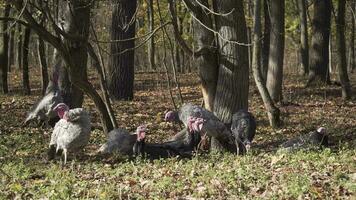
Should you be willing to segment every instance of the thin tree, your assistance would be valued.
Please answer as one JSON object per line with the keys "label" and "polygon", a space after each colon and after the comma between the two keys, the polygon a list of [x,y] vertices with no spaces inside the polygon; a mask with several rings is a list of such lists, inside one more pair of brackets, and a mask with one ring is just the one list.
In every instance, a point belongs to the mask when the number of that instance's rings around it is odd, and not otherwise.
{"label": "thin tree", "polygon": [[308,74],[309,70],[309,54],[308,35],[307,16],[306,0],[297,0],[298,9],[299,13],[300,21],[300,47],[299,47],[301,62],[301,74],[304,75]]}
{"label": "thin tree", "polygon": [[279,109],[275,106],[272,100],[264,83],[264,82],[261,71],[261,60],[260,62],[261,56],[261,34],[262,36],[261,29],[261,0],[257,0],[255,1],[254,12],[254,27],[253,31],[254,35],[253,40],[253,46],[252,65],[252,69],[255,81],[256,84],[265,106],[270,124],[274,128],[279,126],[280,124],[280,113]]}
{"label": "thin tree", "polygon": [[126,41],[115,42],[111,44],[111,57],[108,72],[108,87],[112,98],[118,100],[133,100],[134,72],[134,40],[128,40],[135,37],[135,15],[137,7],[137,0],[125,0],[119,1],[115,0],[113,5],[111,35],[111,40],[126,40]]}
{"label": "thin tree", "polygon": [[17,26],[17,54],[16,61],[18,62],[16,62],[18,69],[22,69],[22,61],[23,45],[23,36],[22,25],[18,23]]}
{"label": "thin tree", "polygon": [[355,67],[356,69],[355,50],[355,30],[356,12],[356,1],[352,1],[350,5],[350,9],[349,9],[351,13],[351,33],[349,45],[349,54],[348,63],[348,67],[350,71],[350,72],[354,72]]}
{"label": "thin tree", "polygon": [[339,0],[338,3],[338,9],[336,21],[337,35],[337,41],[338,65],[338,71],[339,77],[342,87],[342,98],[345,99],[349,99],[351,96],[351,89],[350,82],[348,76],[347,70],[346,53],[345,32],[345,13],[346,9],[345,8],[346,0]]}
{"label": "thin tree", "polygon": [[262,44],[262,57],[261,61],[262,63],[260,71],[261,70],[263,81],[264,79],[263,83],[266,84],[267,79],[268,63],[269,58],[270,38],[270,31],[271,27],[270,14],[270,10],[269,6],[270,4],[270,0],[263,0],[264,26]]}
{"label": "thin tree", "polygon": [[31,93],[29,75],[29,53],[30,43],[31,29],[28,27],[25,28],[23,47],[23,50],[22,55],[23,55],[22,60],[22,65],[23,63],[22,70],[22,77],[23,87],[23,91],[25,95],[30,95]]}
{"label": "thin tree", "polygon": [[[147,47],[148,52],[148,56],[150,68],[151,70],[155,70],[156,69],[155,60],[155,39],[153,35],[149,40],[148,45],[148,49]],[[154,19],[155,21],[154,14],[154,9],[153,0],[149,0],[148,3],[148,5],[149,3],[147,12],[148,20],[148,30],[149,32],[153,32],[154,28]]]}
{"label": "thin tree", "polygon": [[[0,85],[2,94],[3,93],[8,93],[8,62],[9,42],[9,38],[8,21],[6,20],[5,19],[2,23],[2,27],[1,32],[3,33],[2,38],[2,47],[0,50],[0,60],[1,74]],[[6,4],[4,11],[4,18],[5,18],[9,17],[11,7],[10,4]]]}
{"label": "thin tree", "polygon": [[282,100],[282,92],[283,70],[284,48],[284,10],[285,4],[284,0],[274,0],[270,2],[270,16],[271,20],[270,41],[269,57],[268,68],[267,81],[266,85],[269,93],[274,102],[278,102]]}

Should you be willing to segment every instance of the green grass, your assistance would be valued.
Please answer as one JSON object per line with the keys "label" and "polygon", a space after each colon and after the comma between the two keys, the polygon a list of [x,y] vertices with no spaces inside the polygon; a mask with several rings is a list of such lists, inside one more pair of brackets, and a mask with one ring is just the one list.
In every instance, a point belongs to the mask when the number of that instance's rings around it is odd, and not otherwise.
{"label": "green grass", "polygon": [[[130,160],[119,156],[105,157],[96,155],[96,151],[105,140],[105,135],[99,129],[94,128],[90,142],[83,155],[79,155],[75,160],[71,154],[68,164],[62,168],[59,160],[48,162],[46,152],[48,147],[50,130],[45,130],[38,128],[22,128],[19,123],[25,118],[24,113],[39,95],[27,96],[18,95],[0,96],[0,199],[38,199],[42,198],[57,199],[160,199],[174,198],[244,199],[355,199],[356,189],[356,156],[355,143],[356,105],[354,101],[344,102],[339,97],[334,95],[336,88],[324,88],[317,92],[313,89],[304,89],[294,83],[285,82],[286,91],[293,90],[294,93],[286,93],[287,98],[300,105],[281,107],[284,125],[281,129],[273,130],[269,127],[261,100],[253,87],[251,86],[250,109],[256,116],[258,127],[253,152],[245,157],[228,154],[199,155],[190,160],[171,159],[150,161],[138,159]],[[150,123],[148,139],[152,141],[162,141],[174,134],[173,126],[162,121],[162,114],[172,107],[168,95],[159,90],[147,91],[143,90],[135,92],[136,98],[133,102],[117,102],[113,105],[116,113],[119,126],[133,131],[138,124]],[[333,146],[319,151],[276,152],[277,147],[282,141],[299,134],[304,133],[319,126],[327,126]],[[200,102],[200,93],[195,82],[182,88],[184,97],[190,97],[189,101]],[[92,113],[93,127],[101,127],[93,102],[86,100],[84,107]]]}

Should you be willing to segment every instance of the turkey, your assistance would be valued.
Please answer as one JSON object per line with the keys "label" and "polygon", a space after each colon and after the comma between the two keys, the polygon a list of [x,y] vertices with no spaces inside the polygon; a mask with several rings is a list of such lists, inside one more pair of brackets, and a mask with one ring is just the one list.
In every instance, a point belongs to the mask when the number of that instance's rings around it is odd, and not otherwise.
{"label": "turkey", "polygon": [[321,127],[314,131],[313,131],[307,134],[294,138],[291,139],[282,144],[282,148],[288,150],[294,150],[306,148],[315,147],[328,146],[328,137],[326,129],[327,128]]}
{"label": "turkey", "polygon": [[232,115],[231,130],[232,132],[235,138],[235,139],[239,139],[236,144],[241,140],[243,144],[246,148],[247,153],[250,150],[251,144],[256,132],[256,121],[253,115],[249,112],[245,110],[241,110]]}
{"label": "turkey", "polygon": [[162,143],[145,143],[145,131],[137,135],[137,140],[133,147],[133,151],[136,156],[140,155],[147,158],[151,159],[155,159],[172,157],[176,156],[185,157],[191,157],[193,152],[196,150],[201,140],[200,134],[191,130],[184,128],[180,133],[186,136],[180,140],[170,141]]}
{"label": "turkey", "polygon": [[141,132],[145,132],[146,128],[145,126],[140,126],[136,129],[136,133],[131,133],[124,129],[120,128],[115,129],[109,132],[107,142],[100,147],[99,152],[100,153],[104,154],[119,153],[123,155],[132,155],[133,153],[133,145],[135,144],[137,137]]}
{"label": "turkey", "polygon": [[244,154],[246,151],[245,146],[239,137],[235,137],[235,135],[229,130],[225,124],[218,120],[206,120],[202,118],[191,117],[191,120],[193,120],[193,122],[190,128],[196,132],[199,132],[200,134],[215,138],[219,143],[223,145],[225,149],[231,152],[237,153],[240,154]]}
{"label": "turkey", "polygon": [[66,164],[68,151],[76,152],[84,148],[88,143],[90,136],[91,128],[90,117],[88,113],[82,108],[69,109],[67,105],[63,103],[59,103],[53,110],[57,113],[60,119],[56,124],[52,133],[50,142],[49,159],[53,159],[57,151],[62,150],[64,157],[64,164]]}
{"label": "turkey", "polygon": [[50,81],[46,89],[45,95],[36,103],[34,104],[23,123],[24,126],[26,126],[32,122],[32,121],[36,121],[40,123],[50,124],[53,128],[55,124],[59,119],[54,109],[58,104],[63,102],[63,101],[58,85],[58,77],[57,73],[54,73],[53,77]]}
{"label": "turkey", "polygon": [[[219,121],[219,119],[211,112],[200,106],[191,103],[187,103],[183,105],[182,105],[180,109],[177,111],[170,111],[165,114],[165,121],[170,122],[174,122],[179,123],[179,122],[183,123],[186,128],[188,125],[188,118],[191,117],[199,117],[205,119],[215,120]],[[180,132],[173,137],[172,140],[179,140],[182,138],[187,137],[183,134],[185,134],[185,132]]]}

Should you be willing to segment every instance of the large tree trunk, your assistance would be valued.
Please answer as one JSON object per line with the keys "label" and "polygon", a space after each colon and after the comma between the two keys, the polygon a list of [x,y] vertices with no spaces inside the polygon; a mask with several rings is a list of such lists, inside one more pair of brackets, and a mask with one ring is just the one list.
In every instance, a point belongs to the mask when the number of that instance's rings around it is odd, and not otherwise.
{"label": "large tree trunk", "polygon": [[[148,46],[148,56],[150,68],[151,70],[155,70],[156,69],[155,60],[155,43],[154,36],[152,36],[149,41]],[[149,3],[147,12],[148,20],[148,32],[152,33],[154,29],[154,11],[153,0],[149,0],[148,3]]]}
{"label": "large tree trunk", "polygon": [[[0,50],[0,62],[1,72],[0,70],[1,75],[0,82],[1,92],[6,94],[7,93],[8,93],[8,61],[9,41],[9,33],[7,29],[8,29],[8,22],[7,20],[3,20],[2,25],[2,30],[1,28],[2,36],[2,47]],[[4,14],[4,18],[9,17],[11,7],[8,3],[5,7]]]}
{"label": "large tree trunk", "polygon": [[313,5],[314,11],[312,21],[312,37],[309,61],[309,78],[307,84],[307,86],[316,81],[320,81],[326,83],[328,82],[328,63],[329,59],[328,50],[330,30],[331,1],[332,0],[315,0]]}
{"label": "large tree trunk", "polygon": [[265,85],[267,80],[268,62],[269,58],[270,38],[270,31],[271,27],[270,14],[270,7],[269,9],[270,1],[268,0],[264,0],[264,28],[262,44],[262,65],[260,70],[261,70],[263,81],[263,82]]}
{"label": "large tree trunk", "polygon": [[268,68],[267,81],[266,85],[269,93],[274,102],[279,102],[282,98],[282,92],[283,70],[284,48],[284,0],[274,0],[270,2],[271,26],[270,44],[269,57]]}
{"label": "large tree trunk", "polygon": [[[119,100],[133,100],[134,70],[134,52],[133,48],[135,43],[134,40],[125,41],[125,42],[116,42],[111,44],[111,64],[109,65],[109,69],[108,84],[110,93],[113,98]],[[135,16],[134,16],[137,6],[137,0],[123,0],[121,1],[115,1],[114,7],[112,15],[111,40],[123,40],[135,37]]]}
{"label": "large tree trunk", "polygon": [[337,38],[338,66],[337,64],[338,68],[339,77],[342,87],[342,98],[345,99],[349,99],[351,96],[351,89],[350,82],[348,76],[347,70],[346,53],[345,32],[345,8],[346,0],[339,0],[338,3],[338,12],[336,21],[337,33]]}
{"label": "large tree trunk", "polygon": [[[197,44],[197,49],[204,51],[197,59],[197,63],[201,84],[204,103],[205,108],[213,112],[216,89],[217,80],[218,76],[218,72],[217,55],[213,47],[217,47],[216,46],[214,38],[214,34],[205,27],[195,19],[193,17],[194,37]],[[197,19],[198,19],[209,28],[213,27],[212,17],[202,10],[198,10],[196,14]],[[208,7],[208,0],[204,0],[200,2]]]}
{"label": "large tree trunk", "polygon": [[23,47],[23,54],[22,52],[23,57],[22,64],[23,64],[22,68],[23,74],[22,72],[23,90],[25,95],[30,95],[31,91],[30,87],[29,72],[29,51],[30,45],[29,47],[30,41],[31,29],[28,27],[25,28]]}
{"label": "large tree trunk", "polygon": [[[72,61],[75,66],[75,71],[71,75],[71,70],[74,70],[68,66],[65,67],[64,64],[69,64],[63,62],[62,52],[55,51],[55,71],[59,72],[59,87],[65,103],[71,108],[75,108],[82,107],[83,101],[84,100],[83,91],[79,87],[72,83],[72,77],[80,75],[83,80],[87,80],[87,64],[88,56],[87,52],[86,43],[84,42],[69,40],[64,39],[64,43],[66,47],[71,55],[70,57]],[[85,5],[89,2],[81,1],[74,1],[69,3],[67,2],[59,2],[60,6],[59,10],[60,14],[65,21],[61,22],[61,27],[67,34],[72,35],[79,35],[83,37],[83,41],[87,41],[89,36],[90,18],[90,7]]]}
{"label": "large tree trunk", "polygon": [[225,123],[230,123],[233,112],[234,113],[241,109],[248,109],[249,69],[248,50],[247,46],[236,44],[232,42],[247,43],[247,32],[242,0],[216,0],[216,13],[229,13],[233,9],[232,13],[228,15],[222,15],[216,16],[216,23],[217,30],[222,37],[218,37],[219,57],[219,72],[215,97],[214,106],[214,113]]}
{"label": "large tree trunk", "polygon": [[49,81],[48,74],[48,68],[45,49],[45,44],[42,38],[40,37],[38,37],[38,47],[37,51],[38,55],[38,58],[40,62],[41,72],[41,78],[42,94],[45,94],[47,86]]}
{"label": "large tree trunk", "polygon": [[271,126],[275,128],[279,126],[280,124],[280,113],[279,109],[275,106],[273,102],[263,81],[263,79],[262,74],[260,69],[261,67],[261,60],[260,62],[261,56],[261,20],[261,0],[256,0],[255,2],[254,15],[254,33],[253,44],[252,69],[256,85],[258,89],[264,103],[265,107],[267,111],[269,121]]}
{"label": "large tree trunk", "polygon": [[301,74],[304,75],[308,74],[309,72],[309,53],[308,36],[307,17],[306,4],[306,0],[297,0],[298,7],[300,20],[300,32],[301,30],[300,39],[300,47],[299,52],[300,50],[301,66]]}

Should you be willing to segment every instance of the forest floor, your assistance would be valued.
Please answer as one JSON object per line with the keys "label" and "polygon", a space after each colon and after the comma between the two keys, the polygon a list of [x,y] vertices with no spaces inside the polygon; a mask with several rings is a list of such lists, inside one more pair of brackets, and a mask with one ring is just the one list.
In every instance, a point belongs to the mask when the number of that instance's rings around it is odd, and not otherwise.
{"label": "forest floor", "polygon": [[[47,162],[47,151],[51,130],[31,127],[22,128],[20,125],[31,106],[40,96],[39,71],[32,70],[31,74],[32,96],[21,95],[20,83],[21,73],[14,71],[9,79],[14,80],[9,87],[12,91],[8,96],[0,95],[0,199],[37,199],[41,198],[58,199],[71,199],[75,198],[86,199],[162,199],[173,198],[192,199],[196,198],[229,199],[356,199],[356,100],[342,101],[339,86],[329,86],[318,88],[303,88],[304,78],[294,75],[286,75],[284,87],[284,100],[294,103],[280,107],[284,124],[282,128],[274,130],[269,127],[264,107],[252,79],[249,98],[250,110],[256,117],[258,125],[253,151],[247,156],[238,156],[229,154],[217,155],[199,155],[190,160],[176,158],[151,161],[138,159],[130,160],[119,156],[105,157],[97,155],[96,151],[105,140],[94,104],[87,97],[84,106],[92,114],[93,128],[90,144],[86,148],[84,154],[74,159],[70,157],[66,166],[62,167],[59,161]],[[132,102],[114,102],[114,108],[119,126],[134,131],[139,124],[149,124],[148,141],[165,141],[179,131],[179,127],[162,121],[165,111],[174,109],[166,86],[165,75],[140,73],[136,75],[135,98]],[[320,151],[301,151],[286,153],[276,151],[281,143],[291,137],[313,130],[320,126],[326,127],[333,145]],[[196,74],[180,75],[182,95],[185,102],[201,103],[201,97]],[[356,90],[356,74],[353,74],[353,91]],[[95,76],[91,74],[91,81],[96,82]],[[174,88],[174,97],[178,91]]]}

